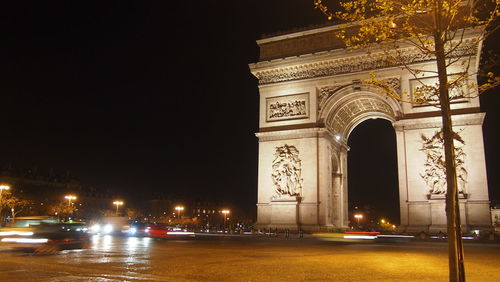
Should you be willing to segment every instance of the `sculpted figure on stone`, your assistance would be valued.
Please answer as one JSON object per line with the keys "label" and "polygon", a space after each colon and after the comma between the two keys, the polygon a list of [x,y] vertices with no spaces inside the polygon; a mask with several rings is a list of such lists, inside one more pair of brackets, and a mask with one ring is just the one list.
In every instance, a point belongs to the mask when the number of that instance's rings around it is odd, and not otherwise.
{"label": "sculpted figure on stone", "polygon": [[284,196],[300,196],[302,188],[301,167],[301,161],[299,158],[299,152],[295,146],[289,146],[285,144],[284,146],[278,147],[276,149],[272,166],[272,180],[275,188],[276,198]]}
{"label": "sculpted figure on stone", "polygon": [[[444,147],[442,134],[441,130],[429,138],[422,134],[421,136],[423,145],[421,150],[426,154],[426,158],[424,166],[425,170],[421,176],[424,180],[429,188],[430,194],[446,194],[446,174],[444,154]],[[462,148],[463,147],[455,146],[455,154],[457,173],[458,187],[459,193],[463,193],[465,184],[467,181],[467,172],[464,166],[465,162],[465,154]],[[456,133],[454,139],[461,144],[465,144],[462,138]]]}

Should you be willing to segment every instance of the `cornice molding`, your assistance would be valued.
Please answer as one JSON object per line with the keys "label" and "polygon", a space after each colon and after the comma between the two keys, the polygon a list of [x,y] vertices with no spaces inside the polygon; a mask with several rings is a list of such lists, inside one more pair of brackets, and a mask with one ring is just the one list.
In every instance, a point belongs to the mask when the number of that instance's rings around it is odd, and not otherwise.
{"label": "cornice molding", "polygon": [[309,128],[305,129],[298,129],[286,130],[267,132],[260,132],[255,134],[258,138],[260,143],[261,142],[292,139],[311,138],[316,138],[321,130],[326,130],[323,128]]}
{"label": "cornice molding", "polygon": [[[435,117],[420,118],[410,119],[405,119],[397,121],[393,123],[394,129],[397,131],[432,128],[442,128],[442,119],[439,115]],[[469,114],[452,115],[453,126],[482,125],[485,117],[485,113],[473,113]]]}
{"label": "cornice molding", "polygon": [[331,144],[336,148],[342,148],[349,151],[349,148],[345,142],[347,140],[337,140],[333,134],[326,128],[320,128],[316,127],[314,128],[300,129],[286,130],[267,132],[259,132],[254,134],[258,137],[260,143],[261,142],[276,141],[293,139],[314,138],[324,138],[330,141]]}
{"label": "cornice molding", "polygon": [[[391,51],[387,56],[382,52],[375,54],[370,54],[366,53],[359,55],[348,57],[338,57],[334,59],[311,62],[310,60],[311,56],[306,59],[310,62],[289,66],[281,66],[288,63],[286,59],[281,60],[281,63],[270,68],[266,68],[264,63],[259,63],[252,65],[254,75],[258,78],[260,85],[292,81],[322,77],[365,71],[401,66],[405,64],[412,64],[433,61],[435,58],[423,53],[416,48],[409,47]],[[475,55],[477,51],[477,42],[473,39],[468,39],[458,48],[453,53],[450,57],[455,57]],[[399,60],[392,60],[386,59],[397,52],[403,55],[398,55]],[[317,54],[321,56],[325,54]],[[316,54],[311,55],[316,56]]]}

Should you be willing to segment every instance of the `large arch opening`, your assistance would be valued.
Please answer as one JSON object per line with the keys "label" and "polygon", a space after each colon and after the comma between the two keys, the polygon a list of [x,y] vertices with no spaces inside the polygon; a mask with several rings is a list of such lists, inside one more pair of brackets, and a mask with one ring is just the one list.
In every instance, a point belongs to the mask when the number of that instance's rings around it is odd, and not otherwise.
{"label": "large arch opening", "polygon": [[[370,229],[391,229],[393,224],[397,226],[400,222],[400,212],[397,157],[396,152],[396,140],[395,131],[390,121],[380,118],[376,119],[368,119],[358,124],[350,133],[348,139],[348,145],[350,149],[347,156],[349,216],[351,226],[355,228]],[[364,216],[355,218],[355,214]]]}

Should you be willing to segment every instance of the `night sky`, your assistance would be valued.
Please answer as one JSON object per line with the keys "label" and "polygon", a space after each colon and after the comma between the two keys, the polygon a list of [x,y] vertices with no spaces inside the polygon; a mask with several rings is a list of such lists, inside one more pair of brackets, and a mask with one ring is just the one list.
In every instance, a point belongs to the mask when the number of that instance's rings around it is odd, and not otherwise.
{"label": "night sky", "polygon": [[[254,212],[257,196],[257,181],[258,141],[254,134],[258,129],[258,82],[250,73],[248,64],[258,61],[258,48],[255,42],[262,35],[326,22],[323,15],[313,8],[312,0],[259,0],[237,1],[220,0],[215,1],[37,1],[1,5],[0,18],[2,37],[0,48],[0,93],[1,112],[0,165],[13,164],[19,167],[34,166],[61,171],[69,171],[85,184],[128,192],[147,198],[159,193],[221,200],[241,207],[250,213]],[[378,204],[390,214],[397,210],[397,180],[394,130],[385,122],[370,121],[358,126],[349,141],[352,148],[350,163],[358,163],[350,171],[352,185],[351,198],[358,200],[382,198]],[[497,147],[500,143],[495,124],[499,121],[499,94],[491,92],[485,95],[486,103],[485,139],[491,199],[500,199],[498,174],[500,155]],[[377,187],[365,182],[364,174],[371,167],[382,173]],[[383,148],[376,150],[362,141],[378,135]],[[372,157],[357,153],[357,149],[377,153]],[[381,189],[387,189],[391,197],[378,197]]]}

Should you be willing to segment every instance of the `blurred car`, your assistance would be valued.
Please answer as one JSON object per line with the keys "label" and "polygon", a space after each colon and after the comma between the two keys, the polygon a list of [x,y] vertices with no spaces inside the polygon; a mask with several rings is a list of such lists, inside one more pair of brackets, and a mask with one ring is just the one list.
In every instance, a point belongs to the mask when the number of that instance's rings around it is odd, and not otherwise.
{"label": "blurred car", "polygon": [[89,229],[91,233],[96,234],[101,234],[105,235],[112,234],[123,234],[127,233],[129,228],[128,217],[103,217],[97,222],[91,225]]}
{"label": "blurred car", "polygon": [[85,223],[67,223],[59,222],[58,219],[49,217],[21,217],[16,219],[8,226],[0,229],[0,242],[17,250],[33,252],[39,254],[50,254],[55,253],[61,250],[72,249],[80,249],[89,248],[90,244],[90,238]]}
{"label": "blurred car", "polygon": [[135,223],[131,223],[125,231],[125,233],[129,236],[134,236],[138,237],[147,236],[148,225],[147,223],[137,222],[133,222]]}
{"label": "blurred car", "polygon": [[154,238],[190,238],[195,237],[195,233],[186,231],[186,230],[161,224],[150,224],[145,227],[144,234],[149,237]]}
{"label": "blurred car", "polygon": [[91,225],[89,229],[90,233],[95,234],[111,234],[116,231],[115,230],[114,226],[110,223],[96,223],[92,225]]}

